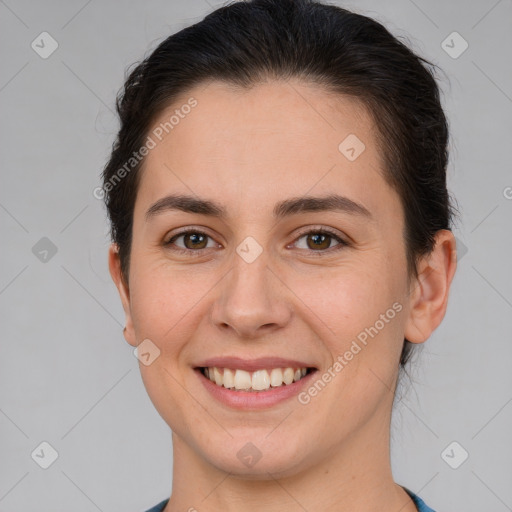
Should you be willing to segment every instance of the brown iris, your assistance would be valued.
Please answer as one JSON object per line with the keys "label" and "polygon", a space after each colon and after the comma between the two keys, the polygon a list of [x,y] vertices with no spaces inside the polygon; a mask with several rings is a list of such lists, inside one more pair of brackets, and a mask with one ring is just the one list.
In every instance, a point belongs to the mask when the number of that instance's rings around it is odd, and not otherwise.
{"label": "brown iris", "polygon": [[[329,249],[331,236],[332,235],[320,233],[312,234],[307,236],[308,243],[308,247],[314,250],[323,249]],[[310,240],[314,241],[312,247],[309,242]]]}
{"label": "brown iris", "polygon": [[[200,233],[196,233],[192,232],[193,233],[187,233],[183,234],[184,245],[189,249],[202,249],[206,247],[208,236]],[[187,242],[192,242],[190,247]],[[201,246],[202,242],[206,245]]]}

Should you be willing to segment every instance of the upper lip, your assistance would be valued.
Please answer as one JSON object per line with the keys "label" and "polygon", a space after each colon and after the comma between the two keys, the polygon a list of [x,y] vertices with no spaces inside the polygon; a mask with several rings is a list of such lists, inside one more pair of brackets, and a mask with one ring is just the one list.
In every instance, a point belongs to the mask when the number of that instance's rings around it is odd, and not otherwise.
{"label": "upper lip", "polygon": [[251,372],[264,369],[283,368],[291,367],[292,368],[316,368],[311,364],[303,361],[281,358],[279,357],[270,356],[254,359],[243,359],[239,357],[215,357],[204,360],[195,366],[197,367],[211,367],[235,369],[239,369]]}

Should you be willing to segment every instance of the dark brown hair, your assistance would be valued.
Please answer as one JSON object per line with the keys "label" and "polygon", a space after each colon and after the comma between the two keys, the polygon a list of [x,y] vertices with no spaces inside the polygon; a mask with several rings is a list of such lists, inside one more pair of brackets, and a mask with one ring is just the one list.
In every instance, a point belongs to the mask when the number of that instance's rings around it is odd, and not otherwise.
{"label": "dark brown hair", "polygon": [[[451,229],[452,208],[446,184],[448,129],[432,64],[418,56],[374,19],[313,0],[251,0],[235,2],[214,11],[199,22],[168,37],[146,58],[131,71],[117,99],[120,128],[108,162],[103,172],[103,190],[111,225],[112,239],[118,246],[124,280],[128,280],[134,206],[143,159],[128,169],[125,163],[143,146],[155,118],[178,97],[197,84],[217,80],[247,88],[272,78],[285,79],[294,77],[318,84],[328,91],[357,98],[367,107],[378,129],[378,140],[384,164],[384,177],[400,196],[405,218],[405,240],[409,276],[416,276],[417,259],[433,250],[435,233],[440,229]],[[412,344],[405,339],[400,361],[402,368],[409,358]]]}

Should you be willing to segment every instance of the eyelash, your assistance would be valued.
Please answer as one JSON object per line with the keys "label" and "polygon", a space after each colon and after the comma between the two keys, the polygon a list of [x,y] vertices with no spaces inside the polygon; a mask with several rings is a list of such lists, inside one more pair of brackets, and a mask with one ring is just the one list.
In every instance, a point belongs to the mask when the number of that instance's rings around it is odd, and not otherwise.
{"label": "eyelash", "polygon": [[[308,235],[315,234],[327,235],[337,241],[339,245],[323,250],[301,249],[309,252],[316,257],[321,257],[326,253],[331,253],[342,249],[349,246],[350,244],[331,231],[325,228],[315,228],[300,234],[293,243],[295,243],[302,238]],[[185,249],[175,246],[171,248],[175,240],[180,237],[189,234],[196,234],[205,236],[210,239],[213,239],[208,234],[199,230],[189,229],[176,234],[163,244],[174,252],[181,254],[187,254],[193,256],[200,256],[202,251],[209,249],[210,248],[196,249]]]}

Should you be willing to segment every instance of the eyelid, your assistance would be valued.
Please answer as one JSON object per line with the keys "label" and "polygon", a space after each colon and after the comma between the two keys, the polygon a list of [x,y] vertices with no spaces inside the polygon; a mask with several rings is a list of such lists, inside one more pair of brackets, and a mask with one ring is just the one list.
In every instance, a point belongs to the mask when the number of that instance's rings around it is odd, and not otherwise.
{"label": "eyelid", "polygon": [[306,234],[313,232],[322,232],[333,236],[338,238],[343,239],[343,234],[333,228],[328,227],[323,225],[311,225],[304,228],[301,228],[296,236],[296,237],[300,237]]}
{"label": "eyelid", "polygon": [[[164,238],[163,243],[164,246],[172,246],[171,241],[176,239],[184,235],[190,234],[190,233],[203,235],[212,240],[217,244],[220,245],[214,238],[214,237],[207,232],[207,228],[191,226],[187,226],[181,230],[172,234],[170,237],[166,235]],[[195,250],[191,249],[184,249],[180,247],[176,247],[171,250],[176,252],[191,253],[195,253],[199,254],[206,249],[211,249],[211,247],[209,248]]]}
{"label": "eyelid", "polygon": [[[318,250],[298,249],[300,250],[320,256],[323,254],[330,253],[344,247],[350,246],[350,242],[336,231],[334,229],[319,225],[314,226],[307,226],[295,235],[294,241],[286,245],[287,249],[291,245],[295,244],[298,240],[306,235],[313,233],[318,234],[326,234],[334,239],[339,243],[335,246],[324,250]],[[177,233],[173,233],[171,237],[164,239],[163,246],[172,246],[171,241],[181,236],[186,235],[191,233],[203,235],[212,240],[219,245],[221,245],[202,227],[187,226]],[[213,248],[191,249],[184,249],[180,247],[175,247],[170,250],[179,253],[185,253],[193,255],[199,255],[204,251]]]}
{"label": "eyelid", "polygon": [[287,246],[294,244],[301,238],[308,234],[315,233],[325,234],[335,239],[339,243],[335,246],[324,250],[316,250],[300,249],[308,252],[317,255],[327,254],[337,250],[344,247],[348,247],[351,243],[345,237],[335,230],[331,228],[320,225],[309,226],[297,234],[292,244],[288,244]]}

